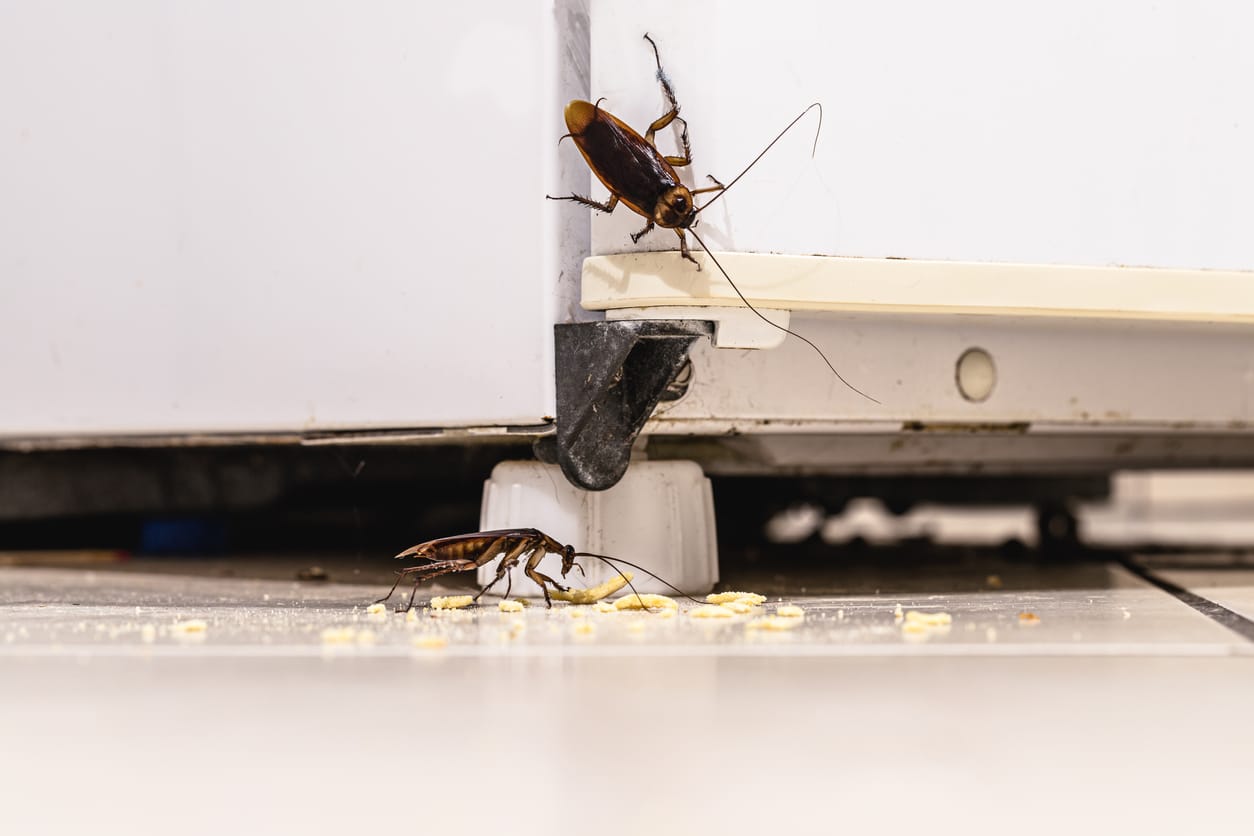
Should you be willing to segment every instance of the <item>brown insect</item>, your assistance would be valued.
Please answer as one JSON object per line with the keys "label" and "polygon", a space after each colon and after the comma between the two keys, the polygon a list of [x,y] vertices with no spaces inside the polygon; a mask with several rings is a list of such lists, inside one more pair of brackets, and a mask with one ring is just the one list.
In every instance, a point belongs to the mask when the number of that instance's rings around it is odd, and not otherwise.
{"label": "brown insect", "polygon": [[[649,574],[680,594],[686,596],[672,585],[633,563],[617,558],[586,552],[579,552],[534,528],[521,528],[486,531],[452,536],[423,542],[399,553],[396,558],[412,557],[427,562],[397,571],[397,580],[386,595],[374,603],[382,603],[390,598],[403,579],[411,578],[414,585],[405,610],[412,608],[419,583],[447,574],[475,569],[501,557],[495,577],[473,597],[476,601],[493,587],[526,555],[525,574],[540,587],[544,594],[546,606],[552,606],[549,587],[565,592],[568,588],[535,569],[547,554],[562,555],[561,575],[564,579],[572,568],[583,570],[575,559],[579,557],[592,557],[600,560],[618,571],[618,562]],[[512,590],[512,574],[507,581],[506,599]]]}
{"label": "brown insect", "polygon": [[[723,275],[744,304],[764,322],[805,342],[818,353],[835,376],[850,389],[874,402],[879,403],[845,380],[818,346],[808,339],[768,319],[748,301],[694,229],[700,213],[720,198],[740,179],[794,126],[813,109],[819,109],[819,131],[822,123],[822,107],[817,102],[806,108],[727,186],[708,174],[713,186],[692,190],[684,185],[675,168],[690,166],[692,157],[687,122],[679,116],[679,106],[669,78],[662,67],[656,44],[649,35],[644,34],[654,51],[658,79],[670,108],[651,124],[643,137],[618,118],[600,108],[601,98],[595,104],[580,100],[572,100],[564,111],[569,136],[574,141],[591,170],[610,192],[610,198],[604,203],[576,194],[563,197],[545,196],[554,200],[570,200],[607,213],[612,213],[620,201],[648,220],[643,229],[631,236],[633,244],[657,226],[674,230],[679,239],[681,257],[701,266],[689,250],[685,232],[690,233]],[[656,147],[655,134],[677,121],[682,125],[680,139],[683,155],[663,155]],[[719,192],[702,206],[697,207],[694,196],[712,192]]]}

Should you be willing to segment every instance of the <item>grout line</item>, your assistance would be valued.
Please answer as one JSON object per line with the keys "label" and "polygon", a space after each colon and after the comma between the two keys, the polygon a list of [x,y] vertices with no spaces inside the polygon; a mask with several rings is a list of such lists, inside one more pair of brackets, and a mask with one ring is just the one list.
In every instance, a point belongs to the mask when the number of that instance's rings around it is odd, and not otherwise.
{"label": "grout line", "polygon": [[1254,621],[1212,600],[1179,586],[1174,583],[1159,576],[1152,571],[1136,563],[1130,558],[1119,558],[1117,562],[1130,572],[1138,577],[1172,596],[1201,614],[1236,633],[1249,642],[1254,642]]}

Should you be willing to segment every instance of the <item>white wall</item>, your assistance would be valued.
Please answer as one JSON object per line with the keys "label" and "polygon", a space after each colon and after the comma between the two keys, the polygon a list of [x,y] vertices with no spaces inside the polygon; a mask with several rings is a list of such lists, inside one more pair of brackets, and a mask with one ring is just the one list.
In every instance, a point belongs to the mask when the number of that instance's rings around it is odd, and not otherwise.
{"label": "white wall", "polygon": [[561,127],[552,1],[451,4],[326,0],[69,2],[49,4],[29,0],[0,6],[0,435],[282,430],[533,423],[552,413],[552,322],[571,302],[558,291],[557,208],[542,198],[558,186],[555,146]]}

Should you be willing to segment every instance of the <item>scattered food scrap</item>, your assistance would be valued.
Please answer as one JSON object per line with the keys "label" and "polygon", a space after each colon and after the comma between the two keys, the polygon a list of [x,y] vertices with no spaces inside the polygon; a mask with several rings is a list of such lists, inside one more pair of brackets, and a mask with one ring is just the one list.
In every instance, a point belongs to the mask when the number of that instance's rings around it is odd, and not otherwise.
{"label": "scattered food scrap", "polygon": [[366,608],[366,613],[370,615],[382,614],[386,612],[386,606],[382,603],[374,603]]}
{"label": "scattered food scrap", "polygon": [[602,613],[617,612],[616,608],[613,603],[605,601],[599,601],[594,605],[597,612]]}
{"label": "scattered food scrap", "polygon": [[176,622],[171,629],[177,634],[187,635],[192,634],[201,634],[206,632],[208,625],[204,620],[198,619],[187,620],[189,621]]}
{"label": "scattered food scrap", "polygon": [[946,626],[952,624],[952,616],[946,612],[924,613],[913,610],[905,613],[904,619],[907,624],[918,624],[927,627],[931,627]]}
{"label": "scattered food scrap", "polygon": [[498,610],[503,613],[518,613],[524,611],[524,605],[521,601],[515,600],[503,600],[498,603]]}
{"label": "scattered food scrap", "polygon": [[419,610],[411,607],[405,612],[405,622],[408,624],[412,624],[417,622],[419,617]]}
{"label": "scattered food scrap", "polygon": [[614,603],[615,609],[622,610],[656,609],[667,610],[678,610],[678,604],[674,599],[658,594],[647,594],[641,595],[633,594],[617,599]]}
{"label": "scattered food scrap", "polygon": [[146,624],[141,627],[140,634],[141,641],[145,643],[151,643],[155,641],[157,633],[155,625],[151,624]]}
{"label": "scattered food scrap", "polygon": [[576,637],[581,637],[586,638],[591,636],[595,633],[596,627],[593,622],[584,620],[578,623],[573,626],[572,631]]}
{"label": "scattered food scrap", "polygon": [[746,625],[746,630],[784,631],[793,629],[802,623],[802,619],[792,617],[768,616],[751,620]]}
{"label": "scattered food scrap", "polygon": [[1003,582],[1000,576],[996,574],[991,574],[986,577],[985,582],[986,586],[992,589],[1001,589],[1003,586]]}
{"label": "scattered food scrap", "polygon": [[707,604],[695,608],[688,613],[691,618],[707,619],[732,618],[737,614],[734,611],[723,605],[713,605]]}
{"label": "scattered food scrap", "polygon": [[333,627],[322,630],[321,635],[321,640],[323,644],[351,644],[356,640],[357,632],[353,627],[344,626],[346,627]]}
{"label": "scattered food scrap", "polygon": [[434,610],[448,610],[464,608],[470,606],[473,602],[473,596],[467,595],[461,595],[459,596],[437,596],[430,599],[430,607]]}
{"label": "scattered food scrap", "polygon": [[900,624],[904,617],[903,609],[899,603],[895,606],[894,615],[894,619],[896,623]]}
{"label": "scattered food scrap", "polygon": [[1039,624],[1042,619],[1034,613],[1025,611],[1018,614],[1018,621],[1021,626],[1033,626]]}
{"label": "scattered food scrap", "polygon": [[733,602],[745,603],[754,606],[758,606],[766,602],[766,597],[757,593],[738,591],[730,591],[719,593],[712,593],[706,596],[706,601],[711,604],[723,604]]}
{"label": "scattered food scrap", "polygon": [[742,601],[735,601],[724,602],[717,605],[728,610],[734,614],[747,614],[753,611],[755,605]]}
{"label": "scattered food scrap", "polygon": [[794,605],[782,605],[776,608],[775,615],[780,617],[793,618],[804,618],[804,611],[800,606]]}
{"label": "scattered food scrap", "polygon": [[566,611],[570,617],[575,619],[584,618],[593,610],[590,606],[577,605],[566,608]]}
{"label": "scattered food scrap", "polygon": [[585,589],[572,589],[565,591],[555,591],[551,592],[552,599],[576,604],[593,604],[620,590],[634,578],[634,574],[630,572],[624,572],[597,586]]}
{"label": "scattered food scrap", "polygon": [[412,643],[414,647],[422,649],[438,649],[446,647],[448,643],[447,637],[437,634],[420,634],[413,638]]}

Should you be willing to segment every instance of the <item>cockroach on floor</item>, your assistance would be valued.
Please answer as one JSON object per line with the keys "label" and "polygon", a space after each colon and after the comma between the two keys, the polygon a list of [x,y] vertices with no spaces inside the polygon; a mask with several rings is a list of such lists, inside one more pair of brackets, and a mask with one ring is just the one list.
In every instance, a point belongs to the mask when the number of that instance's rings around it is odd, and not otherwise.
{"label": "cockroach on floor", "polygon": [[[577,194],[561,197],[545,196],[554,200],[570,200],[607,213],[612,213],[620,201],[647,220],[643,229],[631,236],[634,243],[657,226],[674,230],[679,238],[681,257],[701,266],[689,251],[685,231],[691,234],[723,275],[744,304],[766,323],[803,341],[816,351],[836,377],[847,387],[871,401],[879,403],[845,380],[818,346],[805,337],[768,319],[748,301],[695,230],[699,214],[725,194],[794,126],[813,109],[818,109],[821,130],[822,108],[817,102],[806,108],[727,186],[707,174],[712,186],[691,190],[683,184],[674,168],[690,166],[692,157],[687,122],[678,115],[680,109],[669,78],[662,68],[656,43],[647,33],[643,36],[653,48],[659,81],[670,108],[651,124],[643,137],[622,121],[600,107],[602,99],[594,103],[574,99],[565,108],[568,135],[575,143],[592,171],[611,194],[604,204]],[[677,120],[681,125],[682,155],[664,155],[657,149],[654,139],[656,133]],[[712,192],[718,193],[702,206],[697,207],[694,196]]]}
{"label": "cockroach on floor", "polygon": [[[689,597],[672,585],[634,563],[589,552],[579,552],[533,527],[476,532],[431,540],[411,547],[398,554],[396,558],[414,558],[427,562],[397,571],[397,580],[386,595],[374,603],[383,603],[390,598],[403,579],[413,579],[413,589],[404,610],[412,608],[419,583],[447,574],[475,569],[501,557],[495,577],[473,597],[476,601],[493,587],[527,555],[524,573],[543,590],[546,606],[552,607],[549,586],[564,592],[568,588],[537,570],[538,563],[548,554],[561,554],[561,575],[564,579],[572,568],[584,571],[575,558],[588,557],[600,560],[621,573],[616,563],[620,563],[648,574],[685,597]],[[512,590],[512,574],[507,581],[506,599]]]}

